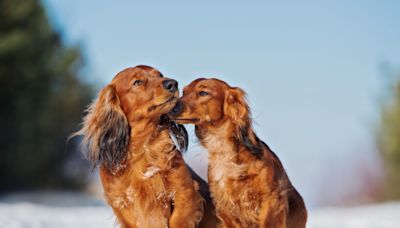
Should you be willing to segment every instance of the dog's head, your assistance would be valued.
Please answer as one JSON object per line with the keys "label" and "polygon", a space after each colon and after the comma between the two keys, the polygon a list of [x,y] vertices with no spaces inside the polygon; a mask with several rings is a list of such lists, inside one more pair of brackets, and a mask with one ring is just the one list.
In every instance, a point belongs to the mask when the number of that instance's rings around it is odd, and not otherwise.
{"label": "dog's head", "polygon": [[158,70],[147,66],[138,66],[136,67],[126,69],[116,75],[110,84],[101,91],[99,96],[100,100],[103,96],[112,103],[118,103],[125,114],[129,122],[136,121],[142,119],[150,119],[152,118],[159,119],[161,115],[167,113],[175,104],[179,95],[178,88],[178,84],[175,80],[164,77]]}
{"label": "dog's head", "polygon": [[170,114],[175,121],[182,124],[189,123],[196,125],[196,134],[201,138],[199,134],[204,129],[213,129],[228,121],[233,125],[233,135],[239,142],[243,144],[254,153],[260,153],[260,147],[257,139],[252,129],[251,121],[250,110],[246,100],[246,93],[241,89],[237,87],[231,87],[225,82],[218,79],[207,79],[201,78],[194,81],[184,88],[182,97],[178,101],[175,107],[171,110]]}
{"label": "dog's head", "polygon": [[123,70],[115,76],[111,83],[109,84],[100,91],[96,100],[89,106],[87,114],[84,119],[83,128],[76,134],[83,135],[83,144],[87,151],[88,157],[93,165],[102,165],[110,171],[119,171],[125,162],[127,154],[127,148],[131,139],[130,130],[133,125],[139,121],[152,121],[162,125],[167,125],[174,134],[178,134],[176,138],[187,138],[185,130],[180,129],[184,127],[175,125],[170,121],[166,120],[163,115],[169,112],[175,105],[179,95],[178,88],[178,84],[175,80],[164,77],[159,71],[151,67],[142,65]]}
{"label": "dog's head", "polygon": [[249,120],[249,108],[246,101],[246,96],[244,91],[237,87],[231,87],[226,83],[217,79],[207,79],[201,78],[194,81],[184,88],[182,96],[170,113],[176,122],[183,123],[191,123],[197,126],[215,125],[228,119],[240,126],[246,125]]}

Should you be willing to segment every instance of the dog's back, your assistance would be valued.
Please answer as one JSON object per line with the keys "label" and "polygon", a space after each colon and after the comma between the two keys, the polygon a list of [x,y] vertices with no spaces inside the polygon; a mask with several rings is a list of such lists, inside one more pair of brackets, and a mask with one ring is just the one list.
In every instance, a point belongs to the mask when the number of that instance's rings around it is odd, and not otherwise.
{"label": "dog's back", "polygon": [[288,203],[288,212],[287,223],[286,223],[288,228],[305,228],[307,219],[307,212],[305,204],[303,199],[299,193],[291,183],[283,166],[280,160],[276,154],[270,149],[266,143],[257,138],[262,144],[266,149],[267,153],[269,153],[272,157],[275,162],[275,165],[279,168],[275,170],[282,172],[282,173],[288,181],[289,189],[287,193]]}
{"label": "dog's back", "polygon": [[293,186],[292,192],[291,190],[288,194],[289,212],[287,222],[287,227],[290,228],[304,228],[306,227],[307,215],[307,211],[303,199],[296,189]]}

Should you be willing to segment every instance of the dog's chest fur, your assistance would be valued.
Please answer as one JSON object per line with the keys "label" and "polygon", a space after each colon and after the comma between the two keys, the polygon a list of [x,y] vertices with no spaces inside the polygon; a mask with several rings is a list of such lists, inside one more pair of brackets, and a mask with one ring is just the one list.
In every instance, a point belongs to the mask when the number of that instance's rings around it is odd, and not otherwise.
{"label": "dog's chest fur", "polygon": [[237,164],[235,160],[236,160],[236,154],[232,153],[233,149],[231,145],[227,142],[225,142],[213,135],[210,135],[205,138],[206,146],[209,151],[209,178],[213,181],[217,183],[222,188],[224,188],[227,180],[231,178],[236,178],[245,173],[246,165]]}
{"label": "dog's chest fur", "polygon": [[[262,199],[262,194],[253,188],[251,178],[248,178],[249,174],[250,165],[244,163],[242,164],[238,163],[237,153],[230,143],[222,140],[216,136],[208,135],[204,140],[204,144],[209,151],[209,174],[208,174],[211,193],[217,208],[233,217],[242,217],[246,214],[245,218],[248,218],[252,221],[256,221]],[[252,224],[251,222],[247,221],[246,224]]]}
{"label": "dog's chest fur", "polygon": [[[121,211],[126,210],[132,211],[132,215],[135,219],[138,226],[149,227],[165,227],[168,221],[175,192],[171,191],[165,181],[164,172],[169,170],[171,161],[177,153],[173,143],[169,137],[168,132],[160,132],[160,135],[149,139],[139,146],[138,149],[132,148],[132,155],[126,169],[120,177],[112,176],[110,180],[102,182],[105,189],[106,197],[109,204]],[[153,218],[151,221],[143,220],[150,212]],[[108,178],[103,175],[103,179]],[[152,143],[153,140],[158,143]]]}

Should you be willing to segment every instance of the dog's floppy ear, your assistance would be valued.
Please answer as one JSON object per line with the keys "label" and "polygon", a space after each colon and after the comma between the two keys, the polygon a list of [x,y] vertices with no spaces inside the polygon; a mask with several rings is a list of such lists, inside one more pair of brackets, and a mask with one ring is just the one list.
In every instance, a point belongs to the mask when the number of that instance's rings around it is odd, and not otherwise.
{"label": "dog's floppy ear", "polygon": [[176,142],[178,145],[181,152],[186,152],[188,147],[188,134],[184,126],[176,123],[171,120],[168,115],[162,115],[160,119],[160,125],[168,127],[169,130],[173,137],[175,138]]}
{"label": "dog's floppy ear", "polygon": [[83,139],[82,144],[87,153],[88,159],[94,167],[98,165],[103,166],[111,172],[115,173],[121,170],[124,166],[127,154],[127,149],[130,137],[130,128],[126,117],[120,106],[120,101],[116,93],[114,86],[108,85],[100,91],[97,99],[90,105],[84,118],[82,129],[75,135],[83,135]]}
{"label": "dog's floppy ear", "polygon": [[237,87],[229,88],[229,89],[226,93],[224,103],[224,114],[229,117],[236,127],[235,132],[235,138],[247,148],[252,153],[258,157],[262,154],[262,148],[257,138],[254,133],[252,128],[251,113],[246,98],[246,93],[241,89]]}
{"label": "dog's floppy ear", "polygon": [[225,115],[229,117],[234,123],[240,127],[247,125],[249,121],[250,123],[250,110],[246,100],[246,93],[241,89],[237,87],[233,87],[226,91],[224,105],[224,111]]}

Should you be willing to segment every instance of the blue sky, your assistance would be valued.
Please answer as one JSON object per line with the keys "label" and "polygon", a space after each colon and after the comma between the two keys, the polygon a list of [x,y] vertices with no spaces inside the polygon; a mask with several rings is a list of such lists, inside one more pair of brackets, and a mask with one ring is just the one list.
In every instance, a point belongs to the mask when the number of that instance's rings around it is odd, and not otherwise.
{"label": "blue sky", "polygon": [[[351,189],[355,181],[350,173],[354,171],[355,164],[374,162],[374,131],[378,116],[379,105],[378,98],[384,88],[379,67],[382,62],[388,62],[396,66],[400,66],[400,1],[299,1],[289,3],[266,1],[137,1],[71,0],[67,1],[43,0],[50,16],[68,44],[82,46],[88,63],[85,69],[86,79],[103,86],[119,71],[130,66],[145,64],[158,68],[165,75],[177,79],[182,87],[198,77],[218,77],[232,85],[241,87],[247,91],[256,123],[255,127],[258,134],[281,158],[292,180],[311,206],[323,203],[319,194],[328,189],[342,188],[334,193],[346,191],[346,187],[338,187],[337,183],[330,180],[333,175]],[[190,162],[197,162],[195,155]]]}

